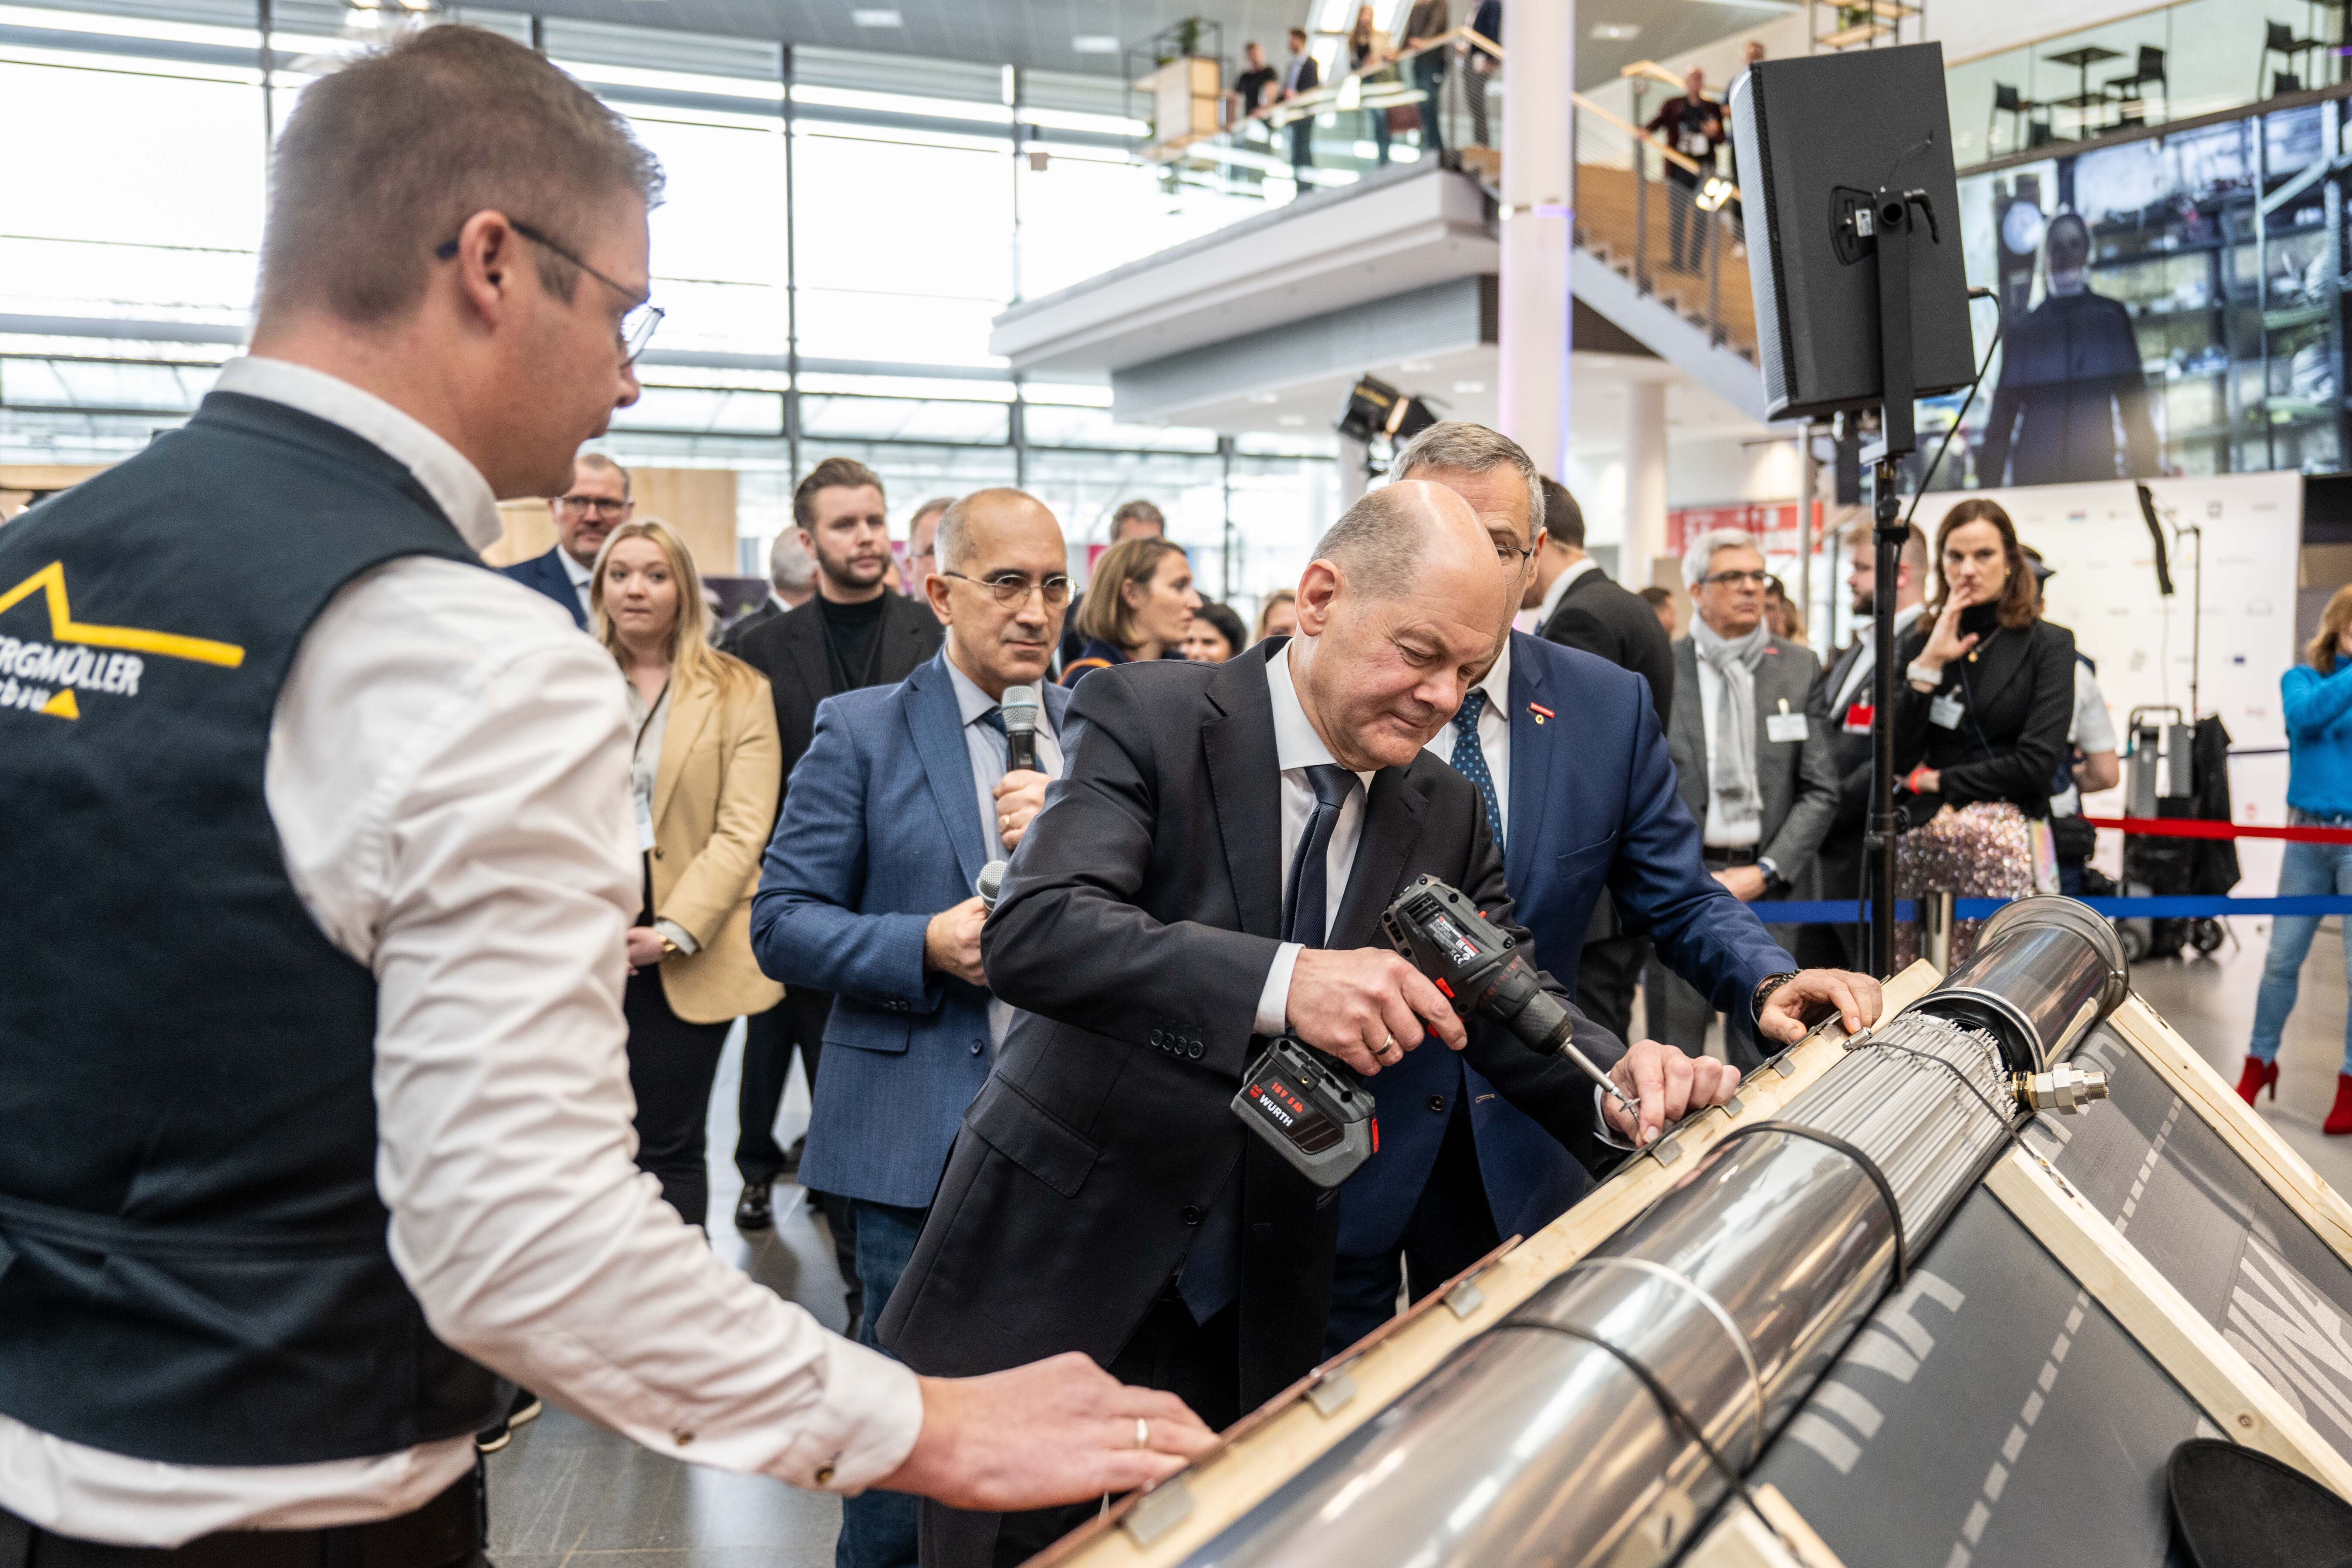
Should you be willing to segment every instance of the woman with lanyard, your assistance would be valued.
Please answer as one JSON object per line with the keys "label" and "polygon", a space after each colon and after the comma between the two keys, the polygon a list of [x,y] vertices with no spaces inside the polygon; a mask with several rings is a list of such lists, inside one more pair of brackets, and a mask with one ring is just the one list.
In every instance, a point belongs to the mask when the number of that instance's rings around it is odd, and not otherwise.
{"label": "woman with lanyard", "polygon": [[[2039,594],[2007,513],[1991,500],[1971,500],[1954,507],[1937,529],[1938,595],[1904,637],[1896,654],[1906,680],[1896,701],[1895,764],[1902,782],[1900,808],[1910,829],[1897,841],[1898,895],[1908,898],[1946,890],[1962,898],[2017,898],[2057,886],[2047,824],[2052,781],[2066,758],[2074,702],[2074,639],[2071,631],[2041,619]],[[1957,924],[1950,956],[1956,964],[1969,953],[1980,921]],[[1916,925],[1898,933],[1898,964],[1916,955]]]}
{"label": "woman with lanyard", "polygon": [[702,1226],[709,1207],[705,1136],[709,1100],[725,1037],[735,1017],[761,1012],[781,1001],[782,987],[761,973],[749,945],[750,904],[779,795],[781,750],[768,681],[750,666],[707,645],[707,614],[698,571],[681,542],[660,521],[642,519],[616,529],[602,549],[591,587],[592,625],[625,675],[635,740],[631,774],[636,835],[645,869],[644,909],[626,936],[629,973],[625,994],[629,1074],[636,1103],[637,1164],[661,1181],[664,1197],[688,1224]]}
{"label": "woman with lanyard", "polygon": [[[2338,828],[2352,826],[2352,585],[2332,595],[2303,663],[2287,669],[2282,679],[2283,712],[2291,752],[2286,798],[2292,825]],[[2239,1093],[2251,1104],[2265,1086],[2275,1101],[2279,1071],[2276,1061],[2285,1024],[2297,998],[2301,969],[2323,917],[2279,915],[2273,922]],[[2352,845],[2296,841],[2284,844],[2277,893],[2283,897],[2352,893]],[[2346,1057],[2323,1131],[2330,1135],[2352,1134],[2352,1016],[2347,1016]],[[2347,974],[2352,974],[2352,940],[2344,943]]]}
{"label": "woman with lanyard", "polygon": [[1116,543],[1101,556],[1076,618],[1078,633],[1086,639],[1079,657],[1064,668],[1062,682],[1073,686],[1089,670],[1136,660],[1183,657],[1183,643],[1202,599],[1193,586],[1189,563],[1181,548],[1160,537],[1140,537]]}

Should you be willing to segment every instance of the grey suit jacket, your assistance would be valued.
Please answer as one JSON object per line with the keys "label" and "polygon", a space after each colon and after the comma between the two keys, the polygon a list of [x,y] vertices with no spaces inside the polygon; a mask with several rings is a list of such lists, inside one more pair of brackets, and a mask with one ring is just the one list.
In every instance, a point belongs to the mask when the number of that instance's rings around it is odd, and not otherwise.
{"label": "grey suit jacket", "polygon": [[[1783,711],[1802,716],[1820,667],[1814,654],[1801,643],[1770,637],[1755,675],[1759,783],[1762,796],[1760,856],[1772,860],[1785,880],[1798,881],[1823,841],[1837,813],[1839,781],[1832,737],[1824,725],[1809,721],[1803,742],[1769,741],[1766,720]],[[1708,805],[1708,773],[1697,656],[1692,640],[1687,636],[1674,642],[1675,675],[1669,742],[1683,801],[1703,826]]]}

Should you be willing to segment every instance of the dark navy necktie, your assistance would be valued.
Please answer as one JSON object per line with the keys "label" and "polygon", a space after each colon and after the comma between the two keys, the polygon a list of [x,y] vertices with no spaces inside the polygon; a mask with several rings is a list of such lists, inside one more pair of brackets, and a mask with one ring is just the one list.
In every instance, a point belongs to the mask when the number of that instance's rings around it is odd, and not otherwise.
{"label": "dark navy necktie", "polygon": [[1452,721],[1457,734],[1450,760],[1453,767],[1478,788],[1497,849],[1504,844],[1504,826],[1496,787],[1478,734],[1478,721],[1489,697],[1484,689],[1475,689],[1468,693]]}
{"label": "dark navy necktie", "polygon": [[1290,867],[1284,903],[1283,940],[1317,947],[1323,947],[1328,931],[1328,852],[1340,810],[1359,782],[1355,774],[1335,764],[1309,766],[1304,771],[1317,801]]}
{"label": "dark navy necktie", "polygon": [[1002,737],[1009,738],[1008,731],[1000,707],[992,707],[978,717],[976,721],[992,730]]}
{"label": "dark navy necktie", "polygon": [[[1348,770],[1326,763],[1305,770],[1317,804],[1303,832],[1289,871],[1284,900],[1283,939],[1312,947],[1323,947],[1327,932],[1328,852],[1339,811],[1360,781]],[[1203,1323],[1237,1298],[1243,1272],[1238,1182],[1230,1178],[1208,1210],[1181,1268],[1177,1284],[1180,1297],[1196,1323]]]}

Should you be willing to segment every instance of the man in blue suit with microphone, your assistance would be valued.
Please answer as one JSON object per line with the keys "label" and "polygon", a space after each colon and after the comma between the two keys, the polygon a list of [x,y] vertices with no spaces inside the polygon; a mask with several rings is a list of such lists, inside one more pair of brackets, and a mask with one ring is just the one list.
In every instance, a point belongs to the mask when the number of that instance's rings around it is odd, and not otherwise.
{"label": "man in blue suit with microphone", "polygon": [[[1880,988],[1864,974],[1799,968],[1753,914],[1704,868],[1698,827],[1684,805],[1648,682],[1601,658],[1505,628],[1493,665],[1429,747],[1481,788],[1518,920],[1533,935],[1536,963],[1572,991],[1595,902],[1605,888],[1629,928],[1645,931],[1667,963],[1723,1008],[1751,1009],[1760,1036],[1786,1042],[1801,1038],[1810,1011],[1832,1005],[1852,1028],[1877,1021]],[[1562,1212],[1590,1186],[1589,1173],[1536,1122],[1507,1103],[1455,1053],[1416,1052],[1366,1082],[1379,1104],[1381,1152],[1345,1184],[1326,1351],[1341,1351],[1393,1314],[1402,1269],[1415,1300],[1513,1235],[1529,1235]],[[1450,421],[1429,427],[1397,456],[1392,477],[1443,483],[1468,501],[1495,539],[1501,571],[1521,576],[1545,544],[1538,473],[1517,444],[1485,426]]]}
{"label": "man in blue suit with microphone", "polygon": [[[866,1304],[858,1336],[866,1344],[908,1261],[965,1111],[985,1081],[1013,1011],[989,993],[978,940],[986,910],[974,887],[984,866],[1012,853],[1077,736],[1061,729],[1069,693],[1045,679],[1070,595],[1065,539],[1051,511],[1020,490],[990,489],[959,500],[940,519],[927,598],[947,632],[942,650],[898,684],[831,697],[817,708],[813,742],[793,773],[753,907],[752,942],[762,969],[773,978],[835,994],[801,1173],[803,1184],[851,1199],[856,1215],[856,1266]],[[917,1559],[915,1500],[871,1490],[845,1501],[838,1568],[913,1568]],[[1010,765],[1034,748],[1034,768]]]}

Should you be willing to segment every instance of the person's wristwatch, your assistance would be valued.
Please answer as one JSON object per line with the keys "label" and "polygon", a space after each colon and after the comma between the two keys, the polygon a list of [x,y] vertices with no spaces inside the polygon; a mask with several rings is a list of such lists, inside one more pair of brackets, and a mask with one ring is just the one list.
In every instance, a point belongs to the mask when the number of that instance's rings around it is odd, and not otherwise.
{"label": "person's wristwatch", "polygon": [[1943,667],[1928,665],[1915,660],[1906,669],[1906,679],[1916,690],[1932,691],[1941,684]]}
{"label": "person's wristwatch", "polygon": [[1796,977],[1796,972],[1786,972],[1767,977],[1756,986],[1751,998],[1751,1015],[1759,1022],[1766,1002],[1774,992]]}
{"label": "person's wristwatch", "polygon": [[1765,878],[1767,889],[1780,880],[1780,873],[1776,862],[1768,857],[1759,856],[1753,863]]}

